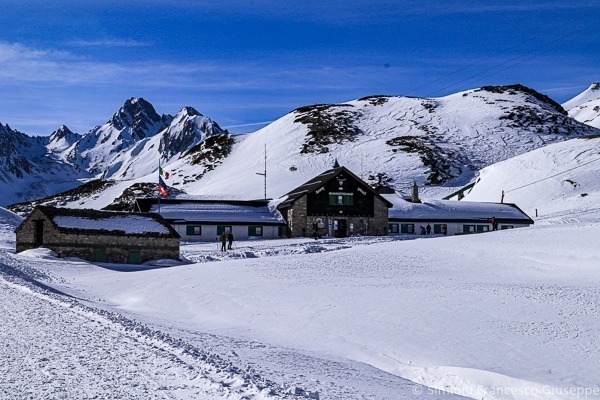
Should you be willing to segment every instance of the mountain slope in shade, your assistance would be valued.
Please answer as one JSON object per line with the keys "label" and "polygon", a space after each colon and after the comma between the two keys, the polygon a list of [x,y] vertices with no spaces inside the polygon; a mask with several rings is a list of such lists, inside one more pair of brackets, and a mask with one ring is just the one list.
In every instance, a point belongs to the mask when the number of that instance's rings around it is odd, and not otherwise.
{"label": "mountain slope in shade", "polygon": [[0,124],[0,204],[7,204],[28,199],[43,197],[79,185],[77,179],[88,178],[88,174],[77,167],[66,163],[57,161],[48,151],[47,147],[50,143],[50,137],[29,136],[17,130],[13,130],[10,126]]}
{"label": "mountain slope in shade", "polygon": [[555,142],[582,135],[596,134],[600,131],[573,120],[561,106],[547,97],[521,85],[495,87],[485,87],[440,98],[419,98],[384,96],[369,97],[345,103],[301,107],[240,141],[223,164],[200,180],[184,186],[188,193],[207,194],[243,195],[247,197],[263,197],[263,178],[255,174],[264,170],[264,149],[266,143],[268,160],[267,173],[268,197],[279,197],[330,167],[335,159],[371,183],[384,183],[400,191],[407,190],[414,180],[420,185],[429,185],[428,195],[435,196],[438,190],[434,185],[459,186],[471,181],[481,168]]}
{"label": "mountain slope in shade", "polygon": [[600,82],[594,82],[590,87],[580,94],[572,99],[564,103],[563,107],[568,110],[570,116],[579,121],[597,128],[600,128]]}
{"label": "mountain slope in shade", "polygon": [[503,189],[505,191],[504,202],[515,203],[538,223],[557,223],[600,221],[600,177],[597,172],[600,167],[600,137],[590,137],[570,140],[550,145],[486,167],[481,171],[479,179],[471,191],[466,195],[465,200],[474,201],[487,201],[500,202]]}

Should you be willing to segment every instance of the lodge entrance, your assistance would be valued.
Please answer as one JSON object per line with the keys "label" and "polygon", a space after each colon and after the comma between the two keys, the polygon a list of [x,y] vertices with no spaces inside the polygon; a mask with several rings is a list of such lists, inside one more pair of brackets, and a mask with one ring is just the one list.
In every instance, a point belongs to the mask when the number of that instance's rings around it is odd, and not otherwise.
{"label": "lodge entrance", "polygon": [[348,236],[347,235],[347,221],[343,219],[335,219],[333,225],[333,236],[336,237],[340,238]]}

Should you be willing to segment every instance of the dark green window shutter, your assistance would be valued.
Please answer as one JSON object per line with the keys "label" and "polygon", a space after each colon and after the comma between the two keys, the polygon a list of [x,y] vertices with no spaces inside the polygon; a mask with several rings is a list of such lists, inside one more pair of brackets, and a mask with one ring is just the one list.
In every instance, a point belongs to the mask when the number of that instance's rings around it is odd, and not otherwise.
{"label": "dark green window shutter", "polygon": [[349,206],[353,205],[353,196],[345,195],[344,194],[343,201],[343,205],[347,205]]}
{"label": "dark green window shutter", "polygon": [[329,205],[337,205],[337,196],[335,195],[330,194],[329,197]]}
{"label": "dark green window shutter", "polygon": [[440,224],[434,224],[434,234],[441,234],[442,232],[442,225]]}
{"label": "dark green window shutter", "polygon": [[95,249],[94,254],[94,261],[97,262],[106,262],[106,254],[104,249]]}
{"label": "dark green window shutter", "polygon": [[278,229],[278,236],[280,237],[284,236],[284,228],[283,226],[279,226]]}
{"label": "dark green window shutter", "polygon": [[248,226],[248,236],[256,236],[256,227],[254,226]]}
{"label": "dark green window shutter", "polygon": [[129,251],[128,258],[128,263],[131,264],[140,264],[140,252],[138,251]]}
{"label": "dark green window shutter", "polygon": [[225,230],[225,226],[219,225],[217,227],[217,233],[218,235],[222,235],[222,234]]}
{"label": "dark green window shutter", "polygon": [[188,225],[187,224],[186,233],[189,237],[189,235],[194,235],[194,226]]}

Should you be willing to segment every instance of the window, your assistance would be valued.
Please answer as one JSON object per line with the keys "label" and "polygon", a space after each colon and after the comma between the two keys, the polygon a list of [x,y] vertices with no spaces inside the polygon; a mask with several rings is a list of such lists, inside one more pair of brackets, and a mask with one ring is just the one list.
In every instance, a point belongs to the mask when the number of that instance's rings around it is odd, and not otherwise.
{"label": "window", "polygon": [[476,226],[474,225],[463,225],[463,233],[474,233],[476,230]]}
{"label": "window", "polygon": [[401,224],[401,233],[414,233],[414,224]]}
{"label": "window", "polygon": [[399,233],[399,224],[391,223],[388,226],[389,232],[392,233]]}
{"label": "window", "polygon": [[514,225],[501,225],[500,228],[502,230],[509,229],[513,229],[514,227]]}
{"label": "window", "polygon": [[233,231],[231,226],[218,225],[217,228],[217,235],[221,235],[224,232],[228,233]]}
{"label": "window", "polygon": [[434,224],[433,229],[434,234],[447,234],[447,224]]}
{"label": "window", "polygon": [[489,231],[489,225],[477,225],[476,230],[478,232],[485,232]]}
{"label": "window", "polygon": [[128,263],[131,264],[140,264],[140,252],[138,251],[129,251],[128,256]]}
{"label": "window", "polygon": [[263,227],[261,226],[248,226],[248,236],[263,236]]}
{"label": "window", "polygon": [[197,225],[187,225],[186,232],[187,235],[190,236],[197,236],[202,235],[202,227]]}
{"label": "window", "polygon": [[352,194],[348,194],[330,193],[329,196],[329,205],[346,206],[352,206],[353,204],[353,198]]}
{"label": "window", "polygon": [[94,261],[97,262],[106,262],[106,253],[104,249],[95,249],[94,252]]}

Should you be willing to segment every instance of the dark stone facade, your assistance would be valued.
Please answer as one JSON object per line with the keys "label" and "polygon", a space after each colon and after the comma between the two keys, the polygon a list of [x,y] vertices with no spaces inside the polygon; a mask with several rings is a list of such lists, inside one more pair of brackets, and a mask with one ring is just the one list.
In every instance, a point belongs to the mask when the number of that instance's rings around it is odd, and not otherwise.
{"label": "dark stone facade", "polygon": [[[26,218],[16,231],[17,252],[40,247],[50,248],[60,257],[75,257],[90,261],[113,263],[141,263],[158,259],[173,259],[178,260],[180,256],[179,249],[180,239],[176,232],[168,235],[146,234],[131,234],[108,232],[104,234],[96,232],[88,232],[81,230],[60,229],[53,221],[51,216],[37,208]],[[38,233],[41,227],[42,233]]]}
{"label": "dark stone facade", "polygon": [[314,225],[319,226],[318,235],[327,235],[339,237],[355,235],[386,235],[388,227],[388,209],[392,205],[358,177],[344,167],[340,167],[327,171],[288,194],[288,198],[278,206],[288,224],[291,237],[311,236],[314,234]]}

